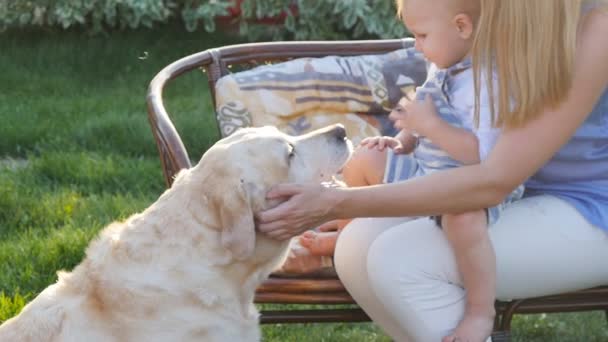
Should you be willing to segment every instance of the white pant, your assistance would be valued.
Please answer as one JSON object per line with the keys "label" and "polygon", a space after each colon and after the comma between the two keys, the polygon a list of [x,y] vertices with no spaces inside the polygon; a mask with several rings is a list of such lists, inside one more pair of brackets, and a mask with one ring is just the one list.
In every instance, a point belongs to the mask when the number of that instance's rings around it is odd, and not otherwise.
{"label": "white pant", "polygon": [[[430,219],[386,218],[365,218],[353,220],[342,232],[336,246],[335,261],[338,274],[348,291],[369,316],[397,341],[438,341],[454,329],[464,313],[465,293],[452,251],[443,233]],[[539,196],[523,199],[508,206],[498,222],[490,227],[490,236],[496,253],[497,269],[497,298],[503,300],[541,296],[608,284],[608,234],[590,224],[568,203],[551,196]]]}

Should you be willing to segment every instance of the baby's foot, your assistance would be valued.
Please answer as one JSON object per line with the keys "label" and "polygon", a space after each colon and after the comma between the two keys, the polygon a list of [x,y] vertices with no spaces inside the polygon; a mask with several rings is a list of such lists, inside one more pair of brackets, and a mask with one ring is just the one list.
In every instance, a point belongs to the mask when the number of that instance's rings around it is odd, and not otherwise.
{"label": "baby's foot", "polygon": [[328,232],[322,232],[308,231],[299,236],[299,241],[302,246],[309,250],[312,255],[327,256],[333,256],[335,247],[337,239],[338,232],[334,231]]}
{"label": "baby's foot", "polygon": [[320,270],[324,268],[332,265],[331,258],[326,256],[313,255],[308,249],[301,246],[297,240],[292,240],[288,254],[288,255],[283,264],[280,268],[279,272],[296,274],[309,273]]}
{"label": "baby's foot", "polygon": [[452,334],[447,336],[442,339],[442,342],[485,342],[492,333],[494,322],[494,316],[486,314],[465,314],[465,316]]}

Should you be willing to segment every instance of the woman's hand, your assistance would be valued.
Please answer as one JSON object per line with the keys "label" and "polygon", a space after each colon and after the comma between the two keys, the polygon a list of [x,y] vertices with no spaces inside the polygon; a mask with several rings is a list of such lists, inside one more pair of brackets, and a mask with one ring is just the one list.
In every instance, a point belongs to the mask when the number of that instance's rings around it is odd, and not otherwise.
{"label": "woman's hand", "polygon": [[297,235],[305,231],[316,227],[323,223],[334,219],[332,210],[336,205],[335,196],[341,189],[318,184],[280,184],[273,187],[267,194],[267,199],[276,199],[285,198],[286,200],[277,206],[257,214],[257,229],[261,232],[276,240],[285,240]]}

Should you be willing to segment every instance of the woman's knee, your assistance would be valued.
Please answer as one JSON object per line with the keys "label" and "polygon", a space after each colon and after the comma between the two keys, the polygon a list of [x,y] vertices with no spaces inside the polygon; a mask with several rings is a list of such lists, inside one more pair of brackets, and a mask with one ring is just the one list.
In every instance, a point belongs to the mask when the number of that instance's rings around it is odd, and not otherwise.
{"label": "woman's knee", "polygon": [[409,220],[406,218],[359,218],[351,221],[339,234],[334,253],[334,262],[336,270],[340,278],[344,281],[349,281],[352,274],[361,274],[366,272],[359,272],[367,264],[368,251],[370,246],[376,238],[389,228]]}
{"label": "woman's knee", "polygon": [[428,260],[426,253],[423,249],[418,248],[413,241],[418,240],[415,238],[403,240],[391,232],[387,232],[384,236],[380,236],[370,247],[367,256],[366,265],[368,273],[372,286],[379,297],[383,297],[394,292],[394,288],[398,284],[407,286],[408,283],[418,283],[420,275],[426,273],[427,267],[423,266],[424,260]]}
{"label": "woman's knee", "polygon": [[337,240],[334,252],[334,262],[336,271],[340,277],[347,277],[348,270],[354,267],[363,267],[366,256],[366,253],[370,243],[364,237],[366,228],[365,224],[361,224],[364,219],[354,219],[340,233]]}
{"label": "woman's knee", "polygon": [[367,269],[370,279],[380,291],[390,289],[385,287],[398,282],[403,286],[410,284],[417,286],[431,279],[444,278],[452,280],[459,280],[454,261],[452,252],[442,232],[434,226],[430,220],[420,219],[403,226],[396,227],[378,237],[369,248],[367,260]]}

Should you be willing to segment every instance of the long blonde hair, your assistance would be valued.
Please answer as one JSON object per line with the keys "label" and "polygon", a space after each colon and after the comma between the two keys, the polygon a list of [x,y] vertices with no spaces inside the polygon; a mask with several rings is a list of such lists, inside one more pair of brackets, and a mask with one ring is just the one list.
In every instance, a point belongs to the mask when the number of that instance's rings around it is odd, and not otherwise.
{"label": "long blonde hair", "polygon": [[493,80],[497,82],[487,81],[490,107],[492,111],[493,124],[498,127],[518,127],[540,115],[545,107],[557,106],[566,96],[572,84],[577,33],[582,5],[592,1],[602,6],[608,5],[608,0],[480,0],[480,15],[472,50],[473,68],[475,83],[475,116],[477,123],[479,118],[480,79]]}

